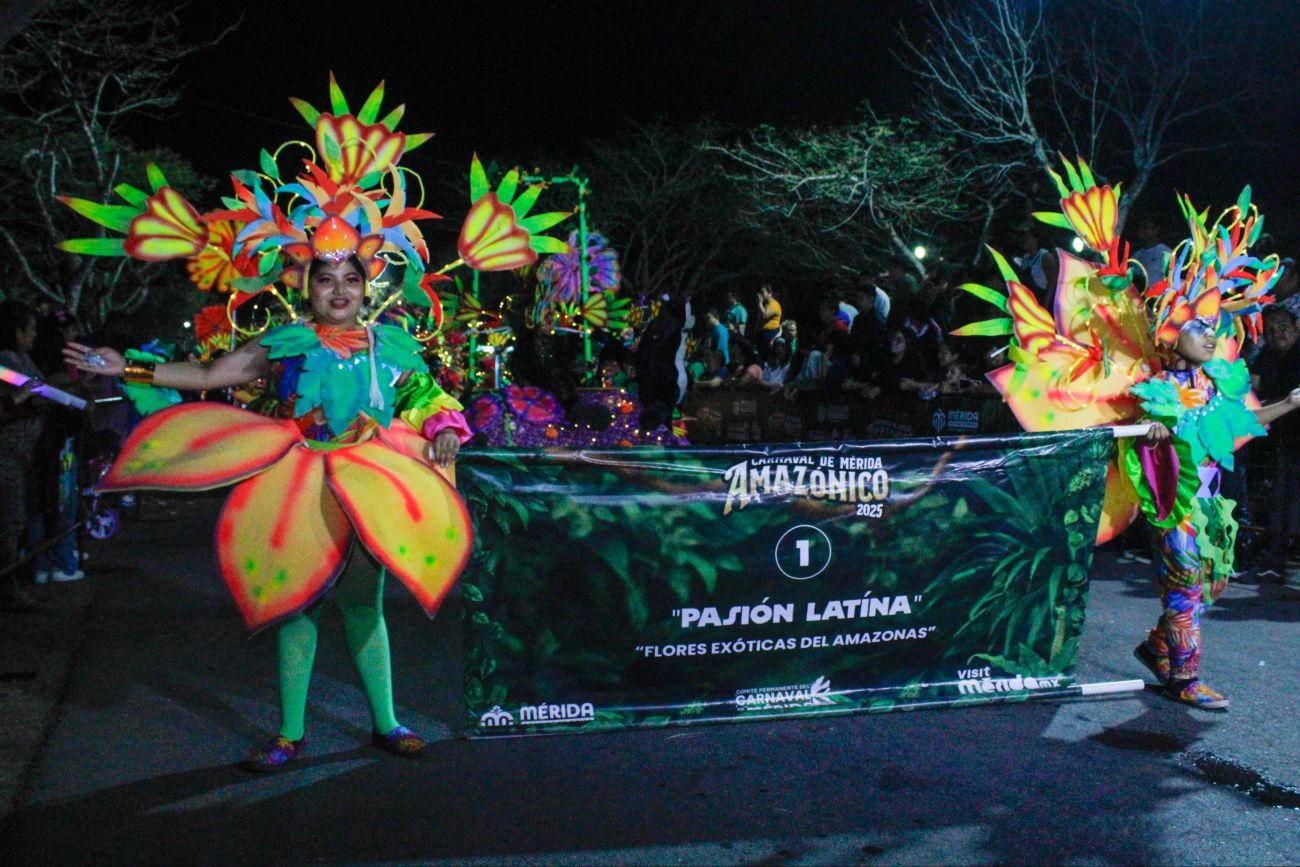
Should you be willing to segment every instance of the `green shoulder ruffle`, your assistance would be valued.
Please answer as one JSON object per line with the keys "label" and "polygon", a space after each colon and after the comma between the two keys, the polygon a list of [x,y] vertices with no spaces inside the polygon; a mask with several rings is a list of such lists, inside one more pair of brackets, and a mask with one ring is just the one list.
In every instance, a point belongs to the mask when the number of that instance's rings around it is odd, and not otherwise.
{"label": "green shoulder ruffle", "polygon": [[397,397],[397,410],[400,418],[407,422],[418,431],[422,430],[425,420],[445,410],[461,411],[464,406],[444,391],[437,383],[433,375],[427,372],[415,372],[408,377],[405,382],[398,386]]}
{"label": "green shoulder ruffle", "polygon": [[295,412],[304,413],[320,407],[331,430],[338,432],[346,430],[359,414],[365,414],[385,426],[391,423],[398,401],[396,383],[406,373],[425,373],[429,369],[421,356],[422,345],[398,326],[373,325],[377,373],[376,395],[372,394],[371,360],[367,351],[357,352],[346,360],[322,344],[314,329],[304,323],[279,327],[262,338],[262,344],[268,348],[268,357],[273,359],[300,356],[304,359],[296,389]]}
{"label": "green shoulder ruffle", "polygon": [[1233,470],[1236,439],[1247,436],[1265,436],[1266,431],[1243,402],[1250,389],[1249,371],[1241,359],[1230,363],[1216,358],[1204,365],[1203,370],[1215,384],[1215,395],[1205,406],[1190,408],[1183,405],[1176,384],[1168,378],[1153,378],[1133,386],[1130,391],[1141,400],[1141,405],[1151,420],[1165,423],[1177,439],[1188,446],[1188,456],[1193,467],[1211,460],[1228,470]]}
{"label": "green shoulder ruffle", "polygon": [[262,337],[260,343],[268,349],[268,358],[273,359],[307,355],[314,350],[321,349],[321,342],[315,331],[308,325],[301,323],[295,323],[274,328]]}

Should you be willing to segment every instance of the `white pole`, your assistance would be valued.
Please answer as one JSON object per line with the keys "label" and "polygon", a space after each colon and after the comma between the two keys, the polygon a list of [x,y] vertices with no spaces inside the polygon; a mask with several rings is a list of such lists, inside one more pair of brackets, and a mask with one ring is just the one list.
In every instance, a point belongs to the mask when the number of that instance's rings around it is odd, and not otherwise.
{"label": "white pole", "polygon": [[1142,691],[1145,687],[1145,681],[1136,680],[1127,680],[1078,685],[1081,694],[1087,696]]}
{"label": "white pole", "polygon": [[1114,438],[1138,437],[1145,436],[1149,431],[1151,427],[1151,423],[1111,426],[1110,429]]}

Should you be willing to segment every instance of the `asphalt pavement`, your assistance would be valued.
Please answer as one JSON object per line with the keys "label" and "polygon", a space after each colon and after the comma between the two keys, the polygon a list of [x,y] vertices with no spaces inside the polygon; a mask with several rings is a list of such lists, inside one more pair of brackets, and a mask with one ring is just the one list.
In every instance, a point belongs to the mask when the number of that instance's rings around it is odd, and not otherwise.
{"label": "asphalt pavement", "polygon": [[[219,496],[207,496],[150,498],[120,536],[93,548],[88,581],[40,589],[45,612],[0,617],[0,811],[0,864],[444,863],[449,864],[850,864],[1013,863],[1112,864],[1300,864],[1300,654],[1296,654],[1300,602],[1279,599],[1277,586],[1232,586],[1206,619],[1203,675],[1234,702],[1228,712],[1210,713],[1176,705],[1150,690],[1113,698],[598,734],[477,741],[455,739],[459,615],[453,599],[432,624],[395,581],[387,605],[400,719],[435,740],[419,759],[403,760],[370,747],[367,708],[347,654],[337,610],[327,605],[308,715],[309,754],[290,771],[253,776],[232,765],[276,724],[274,633],[247,636],[212,562],[211,529]],[[1130,653],[1156,614],[1148,565],[1122,562],[1106,551],[1098,552],[1077,675],[1083,683],[1144,677]]]}

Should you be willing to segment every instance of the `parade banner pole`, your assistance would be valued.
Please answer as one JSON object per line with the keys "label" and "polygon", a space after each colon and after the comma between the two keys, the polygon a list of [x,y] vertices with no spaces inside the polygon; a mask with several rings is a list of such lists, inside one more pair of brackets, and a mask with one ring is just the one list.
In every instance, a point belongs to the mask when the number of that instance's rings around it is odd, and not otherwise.
{"label": "parade banner pole", "polygon": [[1109,427],[1115,439],[1145,436],[1149,431],[1151,427],[1151,423],[1142,423],[1144,424],[1121,425]]}

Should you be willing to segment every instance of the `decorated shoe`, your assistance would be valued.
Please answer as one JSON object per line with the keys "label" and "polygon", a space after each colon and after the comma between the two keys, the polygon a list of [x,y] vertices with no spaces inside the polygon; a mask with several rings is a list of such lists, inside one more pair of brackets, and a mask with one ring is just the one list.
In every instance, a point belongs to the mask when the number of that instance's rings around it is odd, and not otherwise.
{"label": "decorated shoe", "polygon": [[1156,678],[1161,685],[1168,684],[1170,671],[1170,664],[1167,656],[1159,655],[1150,649],[1145,642],[1136,647],[1133,652],[1135,658],[1145,666]]}
{"label": "decorated shoe", "polygon": [[405,757],[413,757],[427,746],[427,742],[407,727],[399,725],[386,734],[373,733],[372,738],[373,745],[393,754]]}
{"label": "decorated shoe", "polygon": [[1185,704],[1204,709],[1214,710],[1227,708],[1230,702],[1222,695],[1207,686],[1197,678],[1189,681],[1173,681],[1167,686],[1166,691],[1170,698]]}
{"label": "decorated shoe", "polygon": [[277,771],[296,758],[304,751],[305,738],[294,741],[282,735],[277,735],[260,748],[250,753],[239,765],[242,769],[262,773]]}

